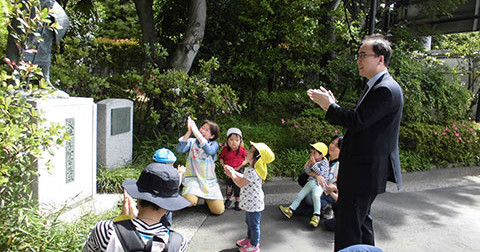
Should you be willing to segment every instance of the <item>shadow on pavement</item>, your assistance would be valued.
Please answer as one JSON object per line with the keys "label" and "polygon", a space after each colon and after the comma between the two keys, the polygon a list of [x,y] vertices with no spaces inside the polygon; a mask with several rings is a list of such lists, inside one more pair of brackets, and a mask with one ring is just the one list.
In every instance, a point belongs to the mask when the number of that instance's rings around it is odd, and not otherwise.
{"label": "shadow on pavement", "polygon": [[[385,193],[378,196],[372,208],[377,246],[388,252],[421,251],[480,251],[480,229],[480,184],[471,184],[470,185],[413,192],[397,193]],[[279,210],[277,205],[271,205],[266,207],[262,216],[260,247],[262,251],[312,252],[333,251],[334,233],[325,230],[320,226],[314,229],[308,225],[311,216],[294,215],[291,219],[287,220]],[[189,244],[188,251],[192,252],[237,251],[234,242],[246,236],[245,213],[227,209],[223,215],[219,216],[209,215]]]}

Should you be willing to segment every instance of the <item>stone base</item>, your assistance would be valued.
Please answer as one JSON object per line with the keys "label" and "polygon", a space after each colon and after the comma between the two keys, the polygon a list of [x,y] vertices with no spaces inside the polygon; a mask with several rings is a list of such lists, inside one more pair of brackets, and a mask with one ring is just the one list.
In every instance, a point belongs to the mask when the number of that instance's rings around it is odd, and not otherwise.
{"label": "stone base", "polygon": [[[37,163],[39,175],[35,184],[33,185],[34,197],[38,200],[41,210],[52,211],[74,204],[96,194],[96,106],[92,98],[70,97],[71,98],[51,99],[37,99],[30,101],[34,106],[42,112],[43,117],[47,119],[46,126],[53,122],[63,125],[70,137],[62,146],[57,146],[53,151],[53,156],[46,151]],[[53,168],[47,169],[46,162],[52,163]]]}

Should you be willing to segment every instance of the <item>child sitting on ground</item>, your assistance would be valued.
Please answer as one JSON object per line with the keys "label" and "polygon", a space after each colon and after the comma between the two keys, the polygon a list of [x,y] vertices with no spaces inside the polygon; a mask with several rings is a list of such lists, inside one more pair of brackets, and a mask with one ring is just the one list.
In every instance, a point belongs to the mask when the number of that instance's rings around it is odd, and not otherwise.
{"label": "child sitting on ground", "polygon": [[[219,157],[219,162],[222,166],[227,165],[232,166],[238,173],[243,173],[243,165],[246,165],[245,159],[247,152],[243,146],[242,133],[239,128],[230,128],[227,132],[227,144],[222,150]],[[226,180],[226,199],[224,204],[225,208],[229,208],[232,203],[231,199],[232,195],[232,190],[235,198],[235,210],[239,211],[242,209],[239,207],[240,193],[240,188],[235,184],[231,178],[227,177]]]}
{"label": "child sitting on ground", "polygon": [[312,145],[311,144],[310,157],[305,166],[305,171],[309,176],[308,181],[298,194],[296,198],[290,206],[280,206],[280,210],[287,218],[291,218],[293,213],[308,193],[312,193],[313,204],[314,206],[314,213],[311,219],[310,224],[314,227],[318,226],[320,219],[320,213],[321,209],[320,197],[324,190],[327,184],[326,182],[329,175],[329,163],[325,157],[328,152],[328,147],[320,141]]}

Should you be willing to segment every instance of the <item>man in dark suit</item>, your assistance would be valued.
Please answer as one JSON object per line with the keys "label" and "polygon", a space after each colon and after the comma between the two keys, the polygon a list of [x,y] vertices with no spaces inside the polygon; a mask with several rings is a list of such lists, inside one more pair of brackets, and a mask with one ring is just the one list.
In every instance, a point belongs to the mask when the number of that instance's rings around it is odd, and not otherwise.
{"label": "man in dark suit", "polygon": [[357,63],[360,75],[368,79],[365,91],[355,107],[348,110],[341,107],[335,103],[335,99],[332,93],[324,88],[307,90],[307,93],[312,100],[326,110],[326,120],[333,124],[345,127],[346,131],[339,158],[340,166],[337,183],[339,194],[337,205],[335,236],[335,251],[339,250],[354,244],[363,244],[374,245],[374,234],[372,220],[370,213],[371,206],[377,195],[385,192],[387,180],[396,182],[399,190],[402,184],[398,145],[398,137],[403,105],[403,96],[401,88],[388,72],[387,67],[391,57],[392,51],[390,44],[382,35],[376,34],[365,37],[357,54]]}

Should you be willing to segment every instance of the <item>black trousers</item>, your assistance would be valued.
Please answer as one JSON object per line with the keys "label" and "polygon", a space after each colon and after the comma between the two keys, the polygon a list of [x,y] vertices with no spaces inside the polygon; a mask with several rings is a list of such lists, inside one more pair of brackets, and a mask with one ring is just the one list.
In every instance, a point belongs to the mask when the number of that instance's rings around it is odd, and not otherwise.
{"label": "black trousers", "polygon": [[356,195],[342,194],[340,191],[338,200],[337,202],[336,213],[335,241],[334,252],[355,244],[366,244],[374,246],[374,234],[372,218],[371,219],[370,212],[371,206],[377,195]]}
{"label": "black trousers", "polygon": [[233,193],[235,197],[240,197],[240,193],[241,189],[235,184],[231,178],[227,178],[226,181],[226,196],[230,196],[232,195],[232,191],[228,192],[228,187],[232,187]]}

